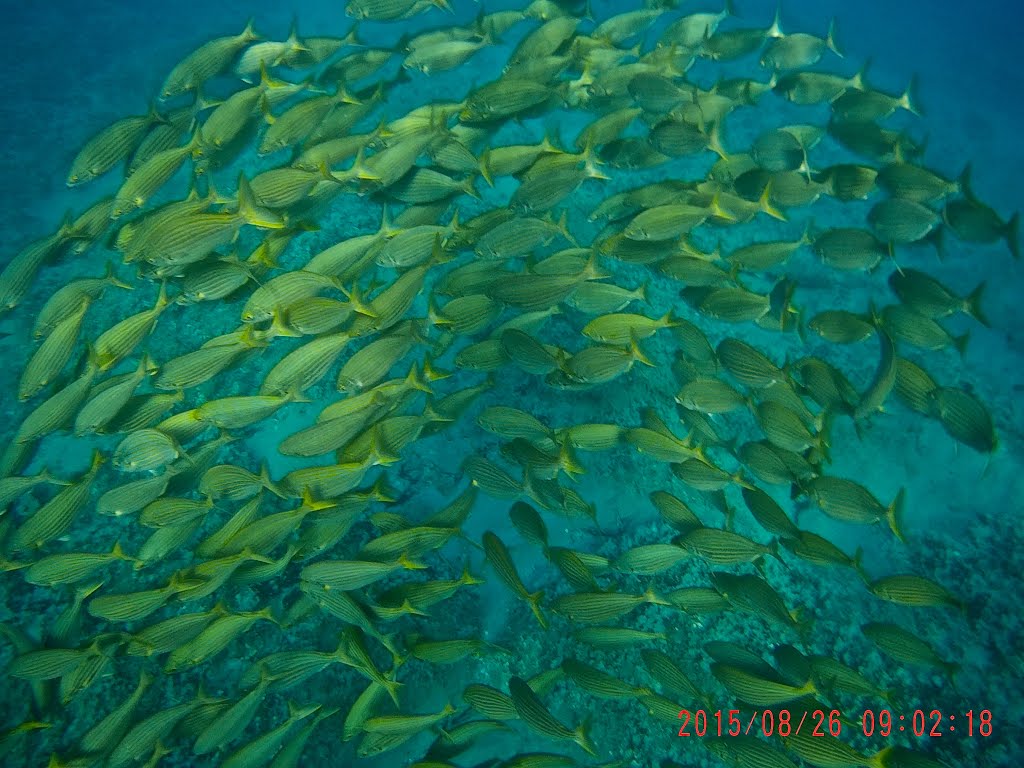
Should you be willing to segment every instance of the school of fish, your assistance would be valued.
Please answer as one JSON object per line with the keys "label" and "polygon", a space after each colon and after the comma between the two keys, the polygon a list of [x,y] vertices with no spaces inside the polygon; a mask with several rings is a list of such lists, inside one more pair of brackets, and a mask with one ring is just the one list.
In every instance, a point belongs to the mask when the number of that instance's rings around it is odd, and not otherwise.
{"label": "school of fish", "polygon": [[[930,169],[910,127],[922,122],[914,94],[878,91],[842,57],[834,22],[822,36],[710,13],[667,0],[595,18],[582,4],[544,0],[446,25],[449,0],[348,0],[346,36],[266,38],[253,28],[207,41],[172,68],[149,110],[105,126],[76,153],[66,180],[74,189],[117,176],[117,188],[13,256],[0,273],[0,312],[23,312],[31,329],[0,461],[0,564],[10,617],[0,624],[6,693],[0,739],[2,764],[124,768],[137,765],[298,766],[312,737],[348,766],[370,758],[419,768],[695,765],[909,768],[944,764],[918,747],[858,743],[854,737],[665,739],[663,755],[637,755],[602,734],[607,712],[674,737],[681,708],[848,711],[912,698],[833,656],[816,638],[813,619],[842,605],[790,605],[782,585],[825,568],[848,574],[851,587],[909,611],[967,611],[965,597],[896,561],[886,574],[869,574],[857,553],[797,525],[796,506],[849,526],[880,526],[902,546],[905,491],[887,499],[830,467],[846,446],[831,435],[845,421],[863,442],[890,410],[937,421],[965,449],[990,456],[999,446],[990,408],[950,375],[969,341],[963,323],[987,324],[981,286],[945,285],[927,270],[955,247],[1004,246],[1018,258],[1017,213],[1006,217],[976,195],[968,171],[953,179]],[[585,482],[602,452],[631,456],[650,478],[635,477],[659,522],[611,521]],[[881,651],[894,667],[932,669],[955,683],[957,664],[898,622],[849,626],[864,652]],[[502,70],[459,100],[416,102],[431,80],[499,54]],[[702,654],[680,652],[680,633],[697,635],[723,614],[769,628],[774,644],[701,641]],[[839,288],[835,307],[807,312],[787,264],[812,261]],[[488,581],[513,599],[513,624],[486,632],[481,592]],[[35,458],[53,439],[93,454],[81,472]],[[464,478],[443,503],[422,501],[434,467]],[[80,275],[29,307],[36,276],[70,268]],[[269,430],[288,469],[243,447]],[[871,304],[843,303],[845,280],[873,280]],[[529,407],[543,400],[577,417],[558,421]],[[778,127],[776,104],[814,116]],[[376,23],[394,44],[370,46],[362,33]],[[632,421],[606,406],[614,392],[629,399]],[[844,372],[853,348],[864,366]],[[828,228],[811,219],[831,205]]]}

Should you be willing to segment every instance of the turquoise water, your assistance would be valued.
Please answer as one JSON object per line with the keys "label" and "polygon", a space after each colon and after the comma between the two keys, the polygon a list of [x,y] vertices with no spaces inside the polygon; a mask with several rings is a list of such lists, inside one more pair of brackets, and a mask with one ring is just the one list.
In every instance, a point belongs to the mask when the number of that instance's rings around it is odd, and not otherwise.
{"label": "turquoise water", "polygon": [[[968,604],[966,611],[893,605],[872,597],[851,569],[814,567],[786,554],[764,565],[767,581],[814,625],[806,636],[739,610],[697,616],[648,604],[620,623],[667,635],[657,643],[707,693],[705,709],[753,713],[711,675],[707,641],[734,640],[771,661],[773,648],[785,643],[850,664],[883,690],[899,690],[898,703],[840,692],[824,699],[849,717],[846,739],[870,756],[891,745],[911,746],[949,766],[1015,766],[1022,747],[1015,714],[1021,712],[1020,510],[1022,343],[1016,320],[1024,282],[1004,243],[980,246],[949,239],[944,261],[927,245],[901,249],[898,263],[927,271],[964,294],[986,280],[984,307],[991,329],[960,316],[949,324],[955,334],[971,331],[967,352],[910,352],[941,384],[973,391],[992,413],[1001,445],[991,457],[954,442],[937,421],[914,413],[894,399],[857,434],[848,418],[835,420],[828,474],[857,479],[885,504],[905,488],[904,544],[882,526],[843,526],[779,486],[770,490],[802,528],[824,534],[850,554],[860,547],[870,576],[911,572],[939,582]],[[62,183],[77,149],[101,128],[126,114],[141,114],[174,63],[212,36],[237,33],[252,15],[261,34],[283,39],[295,14],[301,35],[339,35],[349,28],[339,3],[221,3],[128,8],[116,2],[10,8],[1,33],[6,95],[0,107],[5,141],[0,163],[5,262],[29,242],[55,230],[67,208],[77,213],[120,186],[116,171],[96,183],[69,190]],[[845,59],[824,58],[819,68],[852,73],[870,57],[869,83],[896,93],[916,74],[924,118],[893,121],[927,143],[925,165],[953,178],[971,161],[973,191],[1006,218],[1021,208],[1020,75],[1016,67],[1015,11],[1009,3],[972,10],[909,4],[786,3],[782,29],[821,34],[835,13]],[[427,571],[386,581],[457,579],[464,567],[487,582],[463,588],[424,617],[405,617],[379,626],[407,644],[411,636],[479,638],[509,650],[442,666],[411,659],[398,669],[403,713],[434,713],[474,682],[506,689],[510,676],[529,678],[573,656],[634,684],[668,693],[647,675],[637,648],[611,652],[591,649],[572,638],[573,624],[549,611],[550,629],[540,630],[526,605],[503,586],[476,546],[486,530],[500,534],[529,590],[544,589],[547,603],[570,590],[562,574],[508,522],[510,501],[480,493],[459,537],[426,558]],[[399,462],[366,475],[367,484],[383,472],[394,490],[395,504],[374,503],[327,557],[348,558],[379,533],[368,516],[386,510],[421,522],[467,489],[463,458],[482,454],[505,466],[499,438],[480,429],[474,419],[485,405],[520,406],[553,427],[593,422],[638,426],[646,407],[673,419],[675,339],[663,330],[642,345],[656,366],[638,366],[614,382],[582,391],[557,390],[509,365],[496,371],[492,385],[455,425],[405,447]],[[45,765],[54,753],[70,760],[86,730],[133,691],[144,668],[156,676],[134,720],[205,693],[234,700],[245,693],[238,680],[253,662],[281,649],[334,651],[343,625],[325,613],[283,627],[261,622],[205,665],[172,675],[160,671],[164,660],[117,654],[96,681],[68,704],[38,707],[26,682],[11,677],[0,702],[0,730],[33,719],[53,727],[13,738],[4,765]],[[579,452],[585,472],[572,487],[596,509],[596,523],[544,513],[552,544],[613,558],[636,545],[667,541],[674,535],[647,497],[665,489],[688,501],[707,526],[722,527],[724,516],[662,464],[622,444],[610,452]],[[560,752],[585,765],[718,764],[709,752],[630,698],[602,700],[565,679],[542,697],[546,706],[565,724],[589,723],[598,758],[512,722],[511,730],[486,735],[451,763],[466,767],[528,751]],[[238,733],[220,753],[195,755],[184,728],[166,736],[164,765],[211,765],[288,716],[288,701],[341,709],[315,728],[303,753],[302,765],[406,765],[420,760],[438,731],[426,732],[377,758],[357,758],[358,739],[342,742],[342,720],[368,680],[348,666],[335,663],[297,688],[269,695],[244,733]],[[779,362],[817,354],[841,369],[862,392],[879,362],[875,341],[844,347],[702,318],[678,299],[680,285],[642,265],[601,260],[616,282],[631,287],[648,282],[651,318],[673,309],[702,328],[714,345],[727,335],[745,339]],[[32,318],[50,294],[76,276],[97,275],[121,254],[99,246],[41,270],[20,307],[1,317],[3,439],[10,440],[29,409],[13,396],[31,345]],[[265,461],[274,480],[307,462],[280,455],[276,446],[338,397],[332,382],[347,350],[324,381],[265,421],[238,431],[216,460],[257,470]],[[870,275],[828,271],[804,248],[780,271],[796,282],[795,304],[806,314],[889,301],[886,267]],[[382,113],[394,119],[420,103],[454,100],[498,75],[509,52],[530,26],[524,24],[453,72],[413,79],[393,90]],[[127,631],[222,600],[236,612],[270,606],[280,615],[299,598],[297,561],[271,581],[250,587],[224,587],[200,603],[171,603],[142,622],[115,625],[85,614],[74,648],[101,632]],[[170,307],[143,347],[159,364],[237,326],[241,301]],[[105,552],[117,541],[134,554],[150,532],[133,518],[96,515],[96,498],[125,479],[109,464],[100,471],[88,506],[66,536],[47,545],[45,552]],[[292,270],[337,241],[378,230],[382,206],[367,198],[344,195],[282,254],[281,266]],[[0,620],[39,641],[73,599],[73,588],[35,588],[13,569],[1,580]],[[566,203],[574,236],[587,244],[600,230],[584,216],[611,193],[663,177],[702,178],[715,158],[707,154],[641,172],[615,171],[606,183],[587,181]],[[700,232],[707,249],[721,236],[725,251],[749,241],[796,237],[809,219],[822,228],[864,218],[870,204],[821,201],[780,223],[762,216],[739,228]],[[100,595],[152,589],[199,560],[194,547],[241,505],[225,501],[167,560],[136,572],[122,562],[103,569]],[[902,664],[880,653],[858,630],[868,621],[892,621],[908,627],[961,669],[954,688],[940,669]],[[110,454],[121,439],[113,435],[79,438],[65,432],[47,436],[23,471],[73,479],[87,469],[93,447]],[[730,151],[742,151],[767,126],[828,120],[827,108],[797,108],[769,94],[761,104],[730,117],[723,140]],[[283,338],[244,365],[185,393],[187,408],[220,396],[254,393],[270,367],[298,342]],[[942,737],[860,735],[861,712],[887,708],[898,714],[937,710],[944,716]],[[629,593],[707,585],[713,568],[694,557],[655,577],[603,574],[601,586]],[[559,110],[554,115],[508,123],[490,140],[496,145],[535,142],[548,129],[568,146],[592,113]],[[139,279],[133,292],[111,290],[88,313],[83,337],[94,339],[115,321],[153,305],[157,287]],[[407,22],[363,27],[367,44],[390,45],[403,33],[472,21],[479,6],[456,0],[454,17],[435,10]],[[576,351],[586,317],[569,310],[546,327],[543,340]],[[505,178],[478,200],[457,199],[461,220],[506,202],[516,183]],[[231,192],[239,169],[249,176],[286,160],[249,155],[215,176],[218,190]],[[771,539],[747,514],[736,486],[727,493],[737,531],[763,543]],[[950,731],[948,715],[992,712],[992,736]],[[774,7],[747,1],[723,28],[769,25]],[[7,509],[17,526],[59,489],[42,485]],[[439,396],[483,382],[483,375],[462,371],[435,383]],[[811,156],[816,168],[850,158],[827,139]],[[707,86],[720,67],[699,61],[690,75]],[[158,201],[181,198],[188,180],[181,172]],[[757,77],[756,56],[727,67]],[[372,657],[386,670],[390,655],[371,639]],[[454,350],[437,358],[439,368],[455,371]],[[605,19],[618,4],[594,3],[595,17]],[[259,241],[246,229],[239,250],[244,255]],[[408,316],[425,316],[428,302],[421,295]],[[485,2],[488,12],[517,6]],[[114,370],[134,370],[137,356]],[[4,643],[0,664],[15,655]],[[758,573],[747,564],[726,570]],[[117,273],[133,280],[131,265]]]}

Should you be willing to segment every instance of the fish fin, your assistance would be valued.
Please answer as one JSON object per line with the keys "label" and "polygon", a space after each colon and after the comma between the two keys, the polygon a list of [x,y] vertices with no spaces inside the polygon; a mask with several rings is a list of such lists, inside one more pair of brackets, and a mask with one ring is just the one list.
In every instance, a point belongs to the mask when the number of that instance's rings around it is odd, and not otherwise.
{"label": "fish fin", "polygon": [[964,299],[964,311],[979,322],[986,327],[992,327],[981,306],[981,300],[987,282],[983,281]]}

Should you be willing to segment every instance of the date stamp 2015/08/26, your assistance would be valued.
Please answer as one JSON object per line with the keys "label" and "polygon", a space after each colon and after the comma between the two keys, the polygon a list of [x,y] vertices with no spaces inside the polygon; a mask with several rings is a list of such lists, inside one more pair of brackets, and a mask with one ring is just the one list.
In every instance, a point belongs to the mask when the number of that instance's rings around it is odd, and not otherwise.
{"label": "date stamp 2015/08/26", "polygon": [[884,709],[865,709],[855,721],[848,719],[837,709],[792,711],[785,709],[754,710],[747,714],[740,709],[718,710],[692,710],[681,709],[677,717],[681,721],[677,736],[684,738],[712,736],[723,737],[746,735],[778,736],[784,738],[803,733],[821,737],[830,736],[839,738],[847,728],[858,728],[866,737],[879,736],[886,738],[903,732],[918,737],[960,736],[989,738],[993,732],[992,712],[987,709],[949,713],[937,709],[929,710],[918,709],[901,712]]}

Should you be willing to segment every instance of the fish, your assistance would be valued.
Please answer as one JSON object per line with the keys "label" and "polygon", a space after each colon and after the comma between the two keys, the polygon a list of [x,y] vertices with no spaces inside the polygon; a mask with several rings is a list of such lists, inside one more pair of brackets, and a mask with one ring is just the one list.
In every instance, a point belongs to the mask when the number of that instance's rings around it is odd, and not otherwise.
{"label": "fish", "polygon": [[622,345],[648,338],[659,330],[674,327],[674,321],[673,313],[669,312],[659,318],[650,318],[644,315],[626,314],[609,314],[596,318],[585,325],[582,331],[583,335],[591,339],[608,344]]}
{"label": "fish", "polygon": [[451,10],[446,0],[348,0],[345,10],[346,14],[358,20],[387,21],[408,18],[416,15],[432,7]]}
{"label": "fish", "polygon": [[198,89],[210,78],[221,73],[228,68],[239,51],[250,43],[258,40],[259,36],[254,30],[251,18],[243,31],[237,35],[216,38],[205,43],[182,60],[172,69],[165,80],[160,92],[161,98],[166,99]]}
{"label": "fish", "polygon": [[878,173],[876,169],[870,166],[855,164],[840,164],[823,168],[815,179],[824,184],[828,194],[844,202],[867,199],[876,188]]}
{"label": "fish", "polygon": [[666,46],[676,45],[683,48],[697,48],[717,31],[719,25],[734,14],[732,4],[727,0],[721,12],[715,13],[707,12],[689,14],[673,21],[665,30],[659,39],[659,45]]}
{"label": "fish", "polygon": [[810,242],[809,235],[806,230],[801,237],[794,241],[781,241],[752,243],[738,248],[725,257],[729,262],[745,270],[760,270],[767,269],[784,264],[799,248]]}
{"label": "fish", "polygon": [[824,339],[832,343],[843,344],[853,344],[866,340],[875,334],[875,326],[870,317],[845,310],[827,310],[817,314],[808,321],[807,326]]}
{"label": "fish", "polygon": [[774,90],[794,104],[807,105],[833,102],[845,92],[851,90],[863,90],[863,70],[850,77],[845,77],[829,73],[802,71],[788,73],[778,78]]}
{"label": "fish", "polygon": [[929,413],[940,421],[948,434],[958,441],[982,453],[992,454],[998,447],[998,439],[993,423],[992,417],[987,408],[972,394],[962,389],[943,387],[935,387],[928,392],[926,396],[929,406]]}
{"label": "fish", "polygon": [[733,694],[749,705],[771,707],[786,703],[816,693],[816,689],[812,681],[802,686],[793,686],[763,678],[744,669],[717,662],[711,666],[712,674]]}
{"label": "fish", "polygon": [[875,328],[879,340],[881,355],[878,368],[870,385],[861,397],[854,410],[854,420],[861,420],[875,413],[883,408],[885,402],[895,385],[896,377],[896,351],[892,338],[884,330]]}
{"label": "fish", "polygon": [[733,607],[761,616],[770,622],[780,623],[798,630],[803,635],[811,626],[802,620],[802,613],[798,610],[791,610],[780,595],[773,589],[769,583],[759,576],[747,574],[733,574],[718,571],[711,574],[712,584]]}
{"label": "fish", "polygon": [[620,617],[646,603],[659,603],[664,601],[651,590],[641,595],[637,595],[608,592],[593,593],[579,592],[559,597],[553,602],[552,610],[578,623],[600,623]]}
{"label": "fish", "polygon": [[922,607],[937,606],[952,606],[966,612],[966,603],[938,584],[926,578],[912,574],[900,574],[881,578],[872,582],[867,587],[877,597],[897,604]]}
{"label": "fish", "polygon": [[197,755],[206,754],[234,740],[240,732],[244,731],[255,716],[257,710],[263,702],[273,681],[272,677],[263,675],[257,685],[209,723],[198,735],[193,745],[193,752]]}
{"label": "fish", "polygon": [[256,395],[220,398],[207,401],[196,410],[196,418],[222,429],[239,429],[261,421],[275,414],[282,406],[294,400],[293,395],[277,396],[260,396]]}
{"label": "fish", "polygon": [[91,303],[101,298],[107,287],[115,287],[126,290],[132,290],[133,286],[117,278],[112,263],[108,262],[106,273],[102,277],[77,279],[60,288],[49,297],[36,317],[32,335],[38,339],[49,335],[61,321],[66,320],[67,316],[75,311],[84,300]]}
{"label": "fish", "polygon": [[384,563],[369,561],[321,561],[305,567],[299,575],[302,579],[324,589],[339,589],[345,591],[354,590],[377,581],[398,570],[407,569],[419,569],[424,567],[401,555],[395,563]]}
{"label": "fish", "polygon": [[670,544],[649,544],[631,548],[618,557],[613,563],[613,567],[621,571],[632,573],[650,575],[669,569],[687,556],[686,552],[677,546]]}
{"label": "fish", "polygon": [[71,221],[64,221],[56,232],[31,242],[21,249],[4,267],[0,274],[0,312],[14,309],[26,295],[37,272],[43,264],[59,257],[70,244]]}
{"label": "fish", "polygon": [[749,387],[761,389],[768,388],[786,380],[786,374],[764,354],[749,344],[733,337],[727,337],[721,341],[715,350],[720,362],[737,381]]}
{"label": "fish", "polygon": [[952,680],[960,668],[959,664],[943,660],[936,652],[931,645],[917,634],[895,624],[879,622],[870,622],[861,626],[862,632],[885,653],[896,660],[904,663],[928,665],[941,669]]}
{"label": "fish", "polygon": [[121,118],[104,128],[87,141],[78,152],[72,162],[66,181],[68,187],[75,187],[100,178],[129,157],[137,148],[149,130],[155,125],[162,123],[163,119],[155,109],[151,109],[149,113]]}
{"label": "fish", "polygon": [[881,766],[885,750],[873,755],[864,754],[828,733],[824,733],[821,738],[809,737],[806,733],[795,732],[791,735],[783,738],[782,742],[788,750],[804,760],[812,764]]}
{"label": "fish", "polygon": [[50,541],[65,534],[72,526],[75,518],[79,515],[88,502],[93,483],[101,467],[105,461],[105,457],[100,451],[94,451],[90,466],[85,472],[46,503],[37,509],[11,533],[7,545],[14,552],[40,548]]}
{"label": "fish", "polygon": [[518,597],[526,601],[542,629],[547,627],[547,620],[542,611],[541,605],[544,595],[544,590],[539,590],[531,594],[522,582],[510,553],[505,545],[493,531],[485,531],[483,539],[483,545],[486,558],[501,580]]}
{"label": "fish", "polygon": [[904,304],[919,313],[933,319],[945,317],[961,312],[975,319],[987,327],[990,325],[981,306],[981,301],[985,286],[984,280],[972,291],[965,296],[960,296],[928,274],[911,268],[906,268],[892,273],[889,278],[889,285]]}
{"label": "fish", "polygon": [[867,230],[847,227],[826,230],[814,237],[811,247],[822,262],[837,269],[856,271],[869,271],[876,267],[889,253],[884,243]]}
{"label": "fish", "polygon": [[[878,169],[877,180],[878,185],[896,197],[923,204],[934,203],[961,191],[961,181],[946,179],[934,172],[913,163],[895,162]],[[961,177],[969,177],[970,167],[968,166]]]}
{"label": "fish", "polygon": [[117,541],[110,552],[97,554],[78,552],[48,555],[37,560],[25,570],[24,576],[30,583],[42,586],[53,586],[61,584],[74,584],[91,579],[98,570],[111,563],[120,561],[135,562],[133,558],[127,555]]}
{"label": "fish", "polygon": [[1019,213],[1015,213],[1005,222],[993,209],[977,200],[970,188],[966,179],[962,177],[960,184],[964,197],[948,202],[942,210],[942,219],[962,241],[976,243],[992,243],[1003,239],[1015,260],[1020,258],[1019,231]]}
{"label": "fish", "polygon": [[93,353],[99,368],[102,372],[109,369],[130,355],[141,342],[152,333],[157,322],[170,303],[166,293],[165,285],[161,283],[161,288],[153,308],[128,317],[110,327],[98,336],[92,346]]}
{"label": "fish", "polygon": [[263,69],[274,66],[289,66],[302,60],[306,54],[313,53],[298,36],[297,23],[293,20],[288,37],[282,41],[264,40],[249,46],[239,58],[233,69],[235,73],[244,79],[250,79],[252,75],[258,74]]}
{"label": "fish", "polygon": [[182,454],[180,446],[171,437],[156,429],[146,429],[133,432],[122,440],[115,450],[112,459],[112,465],[119,470],[127,472],[142,472],[160,470],[165,468]]}
{"label": "fish", "polygon": [[925,239],[941,222],[940,215],[920,203],[904,198],[889,198],[878,203],[868,213],[867,220],[880,240],[884,242],[903,244],[913,243]]}
{"label": "fish", "polygon": [[779,540],[783,547],[799,557],[813,564],[824,566],[839,565],[851,567],[860,572],[862,552],[858,550],[852,557],[829,540],[812,532],[801,530],[796,538],[783,538]]}
{"label": "fish", "polygon": [[292,702],[288,702],[288,716],[282,723],[245,744],[234,751],[224,759],[224,765],[233,768],[269,761],[276,754],[281,754],[282,747],[293,727],[310,716],[319,712],[318,718],[330,716],[335,713],[330,708],[323,712],[323,705],[315,704],[300,706]]}
{"label": "fish", "polygon": [[22,370],[21,379],[18,386],[18,399],[23,401],[29,399],[54,380],[61,372],[74,352],[74,347],[90,302],[84,298],[76,308],[72,310],[56,324],[43,342],[34,352]]}
{"label": "fish", "polygon": [[607,383],[623,375],[631,370],[636,361],[651,367],[655,366],[637,344],[635,338],[631,338],[629,347],[606,345],[589,346],[578,352],[566,361],[562,369],[569,379],[588,385]]}
{"label": "fish", "polygon": [[187,144],[169,148],[156,153],[142,163],[132,175],[127,178],[117,191],[111,211],[111,218],[118,219],[141,208],[175,176],[187,160],[191,159],[195,150],[200,146],[201,135],[197,128]]}
{"label": "fish", "polygon": [[650,693],[649,689],[637,686],[633,686],[620,679],[601,670],[572,658],[567,658],[562,660],[561,667],[567,677],[590,694],[600,698],[616,699],[627,698],[636,698]]}
{"label": "fish", "polygon": [[969,331],[955,337],[940,324],[931,318],[903,304],[894,304],[881,309],[879,321],[895,339],[920,348],[933,351],[950,347],[954,347],[961,356],[965,355],[970,336]]}
{"label": "fish", "polygon": [[767,555],[777,556],[777,540],[770,545],[763,545],[733,532],[711,528],[698,528],[677,538],[681,547],[715,565],[730,565],[742,562],[757,562]]}
{"label": "fish", "polygon": [[920,366],[905,358],[899,357],[896,361],[896,377],[892,393],[906,405],[919,413],[931,415],[932,408],[930,395],[938,386],[930,374]]}
{"label": "fish", "polygon": [[904,490],[900,489],[891,503],[886,507],[865,488],[857,482],[843,478],[822,475],[808,480],[803,486],[808,494],[825,513],[834,519],[852,523],[867,524],[885,522],[899,540],[905,540],[902,523],[904,499]]}
{"label": "fish", "polygon": [[821,38],[807,33],[796,33],[786,34],[770,39],[760,60],[761,66],[777,70],[787,70],[804,69],[812,66],[818,62],[827,49],[842,58],[842,54],[835,41],[836,23],[834,17],[830,22],[825,38]]}
{"label": "fish", "polygon": [[766,492],[756,487],[744,487],[741,491],[745,503],[757,523],[768,533],[784,539],[799,539],[800,531],[780,505]]}
{"label": "fish", "polygon": [[193,667],[218,654],[240,635],[248,631],[260,620],[273,621],[273,615],[269,608],[264,608],[257,611],[238,613],[230,613],[215,619],[196,636],[175,648],[169,655],[163,669],[168,673]]}
{"label": "fish", "polygon": [[543,736],[557,740],[572,741],[590,755],[596,755],[596,751],[591,741],[585,724],[573,729],[568,728],[560,722],[546,709],[538,696],[524,679],[513,676],[509,682],[510,694],[516,713],[530,729]]}

